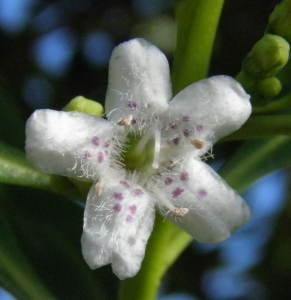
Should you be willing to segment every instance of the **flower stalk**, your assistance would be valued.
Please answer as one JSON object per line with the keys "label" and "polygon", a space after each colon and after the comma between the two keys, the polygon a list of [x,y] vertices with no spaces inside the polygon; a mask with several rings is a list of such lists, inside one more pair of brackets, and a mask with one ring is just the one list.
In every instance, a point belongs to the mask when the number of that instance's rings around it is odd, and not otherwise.
{"label": "flower stalk", "polygon": [[217,29],[224,2],[224,0],[175,0],[175,14],[177,25],[177,39],[176,50],[174,58],[172,73],[173,89],[174,95],[187,86],[192,83],[207,77],[214,43]]}

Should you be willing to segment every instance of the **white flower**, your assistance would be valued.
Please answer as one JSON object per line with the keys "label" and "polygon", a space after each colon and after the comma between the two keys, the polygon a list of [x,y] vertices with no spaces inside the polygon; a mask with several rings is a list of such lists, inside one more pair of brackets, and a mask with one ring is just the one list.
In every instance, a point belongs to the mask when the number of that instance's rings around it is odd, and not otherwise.
{"label": "white flower", "polygon": [[111,263],[114,273],[121,279],[134,276],[139,270],[144,254],[146,244],[153,227],[155,207],[167,218],[174,222],[199,241],[207,243],[218,243],[229,237],[230,233],[245,223],[250,217],[249,209],[241,197],[237,194],[209,167],[199,158],[210,151],[214,142],[237,129],[247,120],[251,111],[249,97],[236,81],[226,76],[211,77],[189,86],[179,93],[171,102],[171,88],[168,63],[164,55],[154,46],[141,39],[135,39],[118,46],[114,51],[110,60],[109,81],[105,107],[108,120],[74,112],[61,112],[50,110],[37,110],[28,121],[26,130],[27,138],[26,144],[27,158],[39,171],[57,174],[93,182],[87,200],[84,218],[84,229],[82,239],[82,249],[85,260],[92,269]]}

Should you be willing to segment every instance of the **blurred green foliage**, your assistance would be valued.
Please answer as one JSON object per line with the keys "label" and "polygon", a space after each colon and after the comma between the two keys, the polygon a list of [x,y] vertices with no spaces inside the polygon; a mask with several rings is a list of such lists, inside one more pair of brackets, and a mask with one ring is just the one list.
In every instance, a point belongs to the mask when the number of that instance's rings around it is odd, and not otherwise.
{"label": "blurred green foliage", "polygon": [[[19,32],[9,33],[2,28],[0,32],[1,47],[0,52],[0,174],[1,178],[0,193],[0,285],[19,299],[99,299],[116,299],[119,283],[108,266],[91,272],[83,260],[80,247],[80,239],[82,231],[83,205],[75,200],[81,197],[75,186],[64,178],[42,174],[34,170],[26,163],[24,158],[25,122],[34,109],[40,107],[26,99],[27,81],[33,77],[43,78],[51,89],[46,92],[52,96],[42,106],[61,110],[74,96],[81,95],[103,103],[107,85],[107,65],[94,66],[87,60],[83,50],[84,38],[94,31],[106,32],[111,38],[114,46],[135,36],[141,36],[158,45],[172,62],[174,47],[174,7],[172,1],[159,1],[161,5],[147,12],[137,9],[138,1],[100,1],[96,0],[52,1],[44,0],[33,4],[28,22]],[[232,185],[242,191],[254,181],[268,172],[290,165],[290,138],[286,136],[291,130],[283,120],[289,118],[291,98],[290,60],[284,70],[277,70],[268,77],[281,85],[270,91],[272,84],[260,81],[255,83],[268,101],[263,107],[255,108],[253,112],[261,114],[258,118],[263,118],[265,114],[277,121],[278,127],[270,119],[266,124],[285,135],[247,142],[225,143],[218,145],[214,150],[219,160],[228,160],[221,172]],[[262,38],[272,10],[279,1],[252,0],[226,0],[221,19],[208,75],[223,74],[234,76],[240,72],[243,59],[247,56],[254,44]],[[252,274],[257,280],[265,284],[267,299],[287,299],[291,298],[290,281],[291,259],[288,254],[291,250],[290,230],[291,226],[291,212],[289,203],[276,226],[264,257]],[[201,279],[206,270],[216,267],[219,261],[217,250],[205,256],[189,247],[165,277],[169,292],[186,291],[202,299],[207,299],[201,285]],[[35,58],[35,45],[39,38],[59,28],[68,28],[77,41],[71,61],[62,76],[53,76],[40,67]],[[280,35],[277,27],[284,22],[273,12],[267,32]],[[44,13],[50,10],[57,20],[54,24],[44,17]],[[262,126],[258,119],[251,121],[245,126],[258,133],[252,123]],[[231,181],[243,174],[240,187]],[[251,135],[247,128],[239,138],[246,139]],[[41,28],[39,21],[42,17],[46,23]],[[146,1],[149,7],[154,7],[153,1]],[[55,191],[50,193],[36,189]],[[157,39],[158,27],[161,38]],[[284,27],[283,39],[287,35]],[[289,7],[291,1],[284,1]],[[282,10],[280,5],[275,12]],[[63,185],[67,189],[61,192]]]}

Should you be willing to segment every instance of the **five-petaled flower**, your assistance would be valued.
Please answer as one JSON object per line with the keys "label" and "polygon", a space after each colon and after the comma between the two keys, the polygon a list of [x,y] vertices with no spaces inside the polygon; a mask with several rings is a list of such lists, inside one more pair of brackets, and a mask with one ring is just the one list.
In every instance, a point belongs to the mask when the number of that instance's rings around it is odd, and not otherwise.
{"label": "five-petaled flower", "polygon": [[134,276],[138,271],[144,256],[146,244],[153,227],[155,207],[164,216],[174,222],[199,241],[207,243],[218,243],[228,238],[231,233],[246,222],[250,216],[249,209],[241,197],[234,191],[206,164],[201,160],[202,156],[210,152],[214,142],[239,128],[249,117],[251,110],[249,97],[235,80],[226,76],[215,76],[191,85],[180,92],[171,102],[171,87],[168,62],[165,57],[156,47],[141,39],[135,39],[120,45],[114,50],[110,61],[109,82],[105,105],[108,120],[76,112],[62,112],[50,110],[38,110],[28,120],[26,129],[27,139],[26,143],[27,159],[40,171],[57,174],[94,182],[88,195],[84,218],[84,229],[82,239],[82,249],[85,260],[92,269],[111,263],[114,273],[121,279]]}

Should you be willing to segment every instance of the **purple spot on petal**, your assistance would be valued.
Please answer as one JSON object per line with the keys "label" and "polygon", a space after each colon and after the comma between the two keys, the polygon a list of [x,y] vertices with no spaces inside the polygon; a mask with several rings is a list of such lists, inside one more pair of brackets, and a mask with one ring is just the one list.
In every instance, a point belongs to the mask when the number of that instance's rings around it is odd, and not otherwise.
{"label": "purple spot on petal", "polygon": [[128,182],[124,180],[120,180],[119,183],[124,186],[124,187],[129,188],[129,186]]}
{"label": "purple spot on petal", "polygon": [[198,191],[198,195],[201,197],[203,197],[207,196],[207,191],[203,189],[201,189]]}
{"label": "purple spot on petal", "polygon": [[132,119],[131,122],[132,126],[133,125],[137,123],[136,119]]}
{"label": "purple spot on petal", "polygon": [[183,172],[182,174],[181,172],[180,179],[182,182],[187,182],[189,180],[189,176],[188,172]]}
{"label": "purple spot on petal", "polygon": [[179,143],[179,138],[178,137],[173,139],[172,140],[173,144],[177,146]]}
{"label": "purple spot on petal", "polygon": [[107,148],[110,146],[110,141],[108,139],[106,142],[105,140],[104,147]]}
{"label": "purple spot on petal", "polygon": [[139,196],[143,195],[144,192],[140,189],[135,189],[134,188],[133,193],[135,196]]}
{"label": "purple spot on petal", "polygon": [[120,201],[123,200],[123,196],[122,193],[114,193],[113,196],[113,198]]}
{"label": "purple spot on petal", "polygon": [[84,160],[85,159],[89,159],[91,157],[91,153],[89,151],[85,151],[83,155]]}
{"label": "purple spot on petal", "polygon": [[177,124],[173,123],[170,123],[170,128],[175,130],[176,128],[177,130]]}
{"label": "purple spot on petal", "polygon": [[122,208],[123,207],[119,204],[116,204],[113,208],[114,211],[116,212],[120,212]]}
{"label": "purple spot on petal", "polygon": [[190,121],[190,117],[188,116],[183,116],[182,119],[182,121],[186,123]]}
{"label": "purple spot on petal", "polygon": [[135,102],[130,102],[132,101],[129,102],[127,107],[132,110],[136,110],[138,107],[137,103]]}
{"label": "purple spot on petal", "polygon": [[132,222],[133,218],[131,215],[128,215],[126,219],[127,222]]}
{"label": "purple spot on petal", "polygon": [[172,193],[172,197],[175,198],[179,197],[184,191],[184,190],[179,188],[178,186]]}
{"label": "purple spot on petal", "polygon": [[201,132],[203,130],[203,126],[201,125],[199,125],[195,127],[196,131]]}
{"label": "purple spot on petal", "polygon": [[133,206],[129,206],[129,211],[130,209],[131,214],[135,214],[137,210],[137,209],[136,205],[131,205]]}
{"label": "purple spot on petal", "polygon": [[102,163],[104,161],[104,157],[102,152],[98,152],[97,157],[97,161],[98,163]]}
{"label": "purple spot on petal", "polygon": [[93,145],[95,146],[99,146],[100,142],[99,138],[98,137],[94,137],[92,140]]}
{"label": "purple spot on petal", "polygon": [[191,135],[191,131],[189,129],[185,129],[183,132],[184,137],[187,138]]}
{"label": "purple spot on petal", "polygon": [[173,181],[173,179],[171,178],[166,178],[166,180],[164,181],[166,185],[170,185]]}

